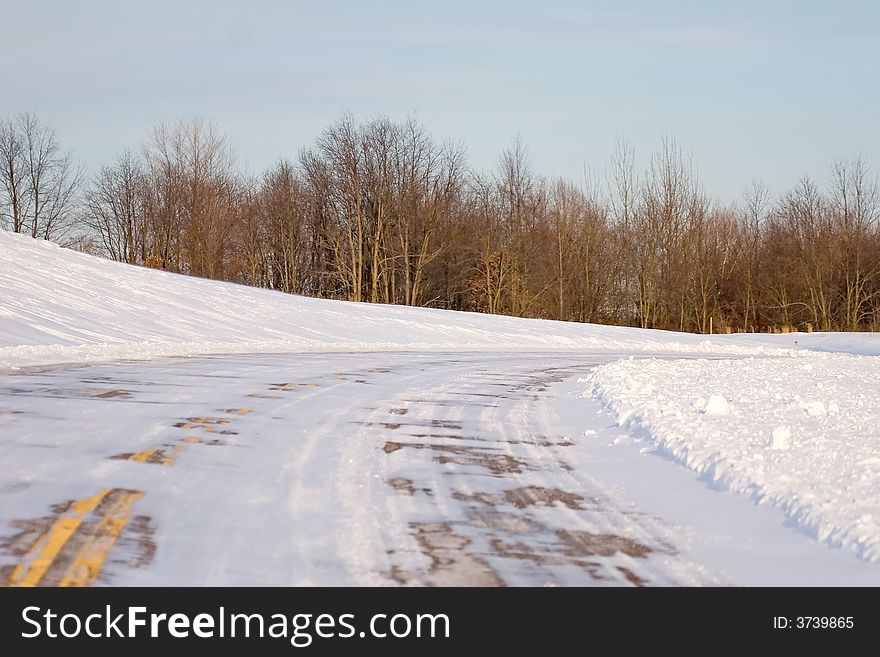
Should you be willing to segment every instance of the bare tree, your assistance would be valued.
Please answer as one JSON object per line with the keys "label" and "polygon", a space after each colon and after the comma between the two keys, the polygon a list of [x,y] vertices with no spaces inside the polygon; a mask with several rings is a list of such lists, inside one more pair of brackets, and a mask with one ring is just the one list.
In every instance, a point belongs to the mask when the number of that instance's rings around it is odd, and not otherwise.
{"label": "bare tree", "polygon": [[842,262],[838,263],[842,278],[840,295],[843,307],[843,327],[852,331],[858,330],[869,316],[878,292],[875,288],[878,276],[877,243],[874,235],[880,214],[880,187],[876,176],[872,176],[863,158],[857,157],[848,161],[842,160],[835,163],[832,167],[830,198],[831,209],[835,216],[836,229],[841,245],[840,254]]}
{"label": "bare tree", "polygon": [[0,217],[5,225],[15,233],[23,233],[29,208],[30,199],[25,178],[26,170],[23,139],[15,120],[2,120],[0,124],[0,163],[3,169],[0,173],[3,195],[0,199]]}
{"label": "bare tree", "polygon": [[367,254],[370,234],[363,181],[365,167],[358,128],[351,117],[345,116],[323,131],[314,149],[303,151],[300,158],[302,167],[321,214],[326,217],[324,238],[332,251],[335,271],[346,297],[354,301],[364,300],[364,287],[368,275]]}
{"label": "bare tree", "polygon": [[83,222],[97,236],[105,251],[111,259],[132,264],[144,264],[149,250],[149,228],[146,211],[147,191],[147,180],[142,162],[130,151],[124,151],[112,166],[102,167],[85,192]]}
{"label": "bare tree", "polygon": [[401,128],[393,150],[393,189],[392,230],[396,243],[391,248],[396,265],[387,269],[399,271],[402,296],[396,295],[392,300],[398,300],[407,305],[422,305],[425,301],[424,294],[426,269],[440,252],[442,241],[438,239],[437,230],[459,197],[463,181],[464,153],[461,148],[450,144],[438,147],[419,123],[409,119]]}
{"label": "bare tree", "polygon": [[144,148],[150,191],[148,209],[152,224],[154,255],[160,258],[165,268],[211,278],[223,278],[227,250],[236,219],[238,184],[235,173],[235,155],[227,139],[211,124],[200,119],[192,119],[169,125],[162,124],[155,128],[150,141]]}
{"label": "bare tree", "polygon": [[630,323],[635,318],[644,317],[640,311],[641,305],[636,299],[641,299],[641,295],[636,292],[640,289],[639,280],[635,270],[635,258],[638,251],[638,236],[635,226],[639,202],[638,180],[635,169],[635,152],[627,140],[621,137],[617,141],[611,163],[611,169],[608,181],[611,219],[621,244],[622,258],[626,260],[627,266],[623,267],[620,284],[624,308],[624,323]]}
{"label": "bare tree", "polygon": [[804,308],[807,313],[805,319],[810,321],[812,325],[823,330],[831,330],[836,291],[835,278],[835,260],[840,256],[833,251],[839,246],[833,238],[833,228],[832,217],[828,203],[813,180],[805,176],[795,189],[791,191],[782,199],[776,212],[777,219],[787,231],[792,245],[799,282],[802,287],[795,304]]}
{"label": "bare tree", "polygon": [[687,303],[685,290],[686,236],[697,215],[705,211],[705,202],[693,172],[684,161],[680,149],[673,139],[664,139],[660,149],[652,159],[642,185],[639,208],[630,229],[635,233],[629,240],[632,250],[629,257],[634,261],[638,293],[638,314],[640,325],[644,328],[653,327],[682,329]]}
{"label": "bare tree", "polygon": [[741,264],[742,279],[740,292],[741,298],[742,326],[744,331],[754,330],[757,323],[757,304],[756,299],[760,282],[759,278],[760,250],[761,238],[771,205],[769,192],[763,184],[754,180],[747,189],[739,217],[743,238],[741,242],[743,253]]}
{"label": "bare tree", "polygon": [[82,175],[81,171],[73,162],[70,154],[62,152],[54,130],[42,124],[35,115],[26,113],[4,122],[0,127],[0,154],[3,166],[2,180],[5,194],[4,215],[14,232],[27,233],[32,237],[47,240],[64,238],[70,229],[74,218],[75,198]]}
{"label": "bare tree", "polygon": [[551,186],[548,214],[549,224],[553,234],[556,286],[556,318],[563,320],[593,322],[613,314],[611,296],[614,283],[619,274],[615,240],[611,233],[608,210],[598,199],[589,196],[582,190],[561,178]]}
{"label": "bare tree", "polygon": [[290,163],[282,159],[264,175],[260,189],[260,219],[267,233],[268,249],[273,286],[281,291],[302,293],[307,291],[307,277],[310,267],[310,255],[313,249],[319,248],[318,237],[309,230],[309,215],[308,196],[304,184]]}

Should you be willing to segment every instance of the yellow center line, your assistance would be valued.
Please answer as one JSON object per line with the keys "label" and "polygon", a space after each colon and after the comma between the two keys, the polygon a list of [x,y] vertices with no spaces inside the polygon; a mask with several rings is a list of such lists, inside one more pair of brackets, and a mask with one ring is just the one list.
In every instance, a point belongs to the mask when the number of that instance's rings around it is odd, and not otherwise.
{"label": "yellow center line", "polygon": [[137,462],[163,465],[167,466],[173,464],[177,453],[184,447],[181,445],[176,445],[170,448],[170,454],[168,450],[160,448],[153,448],[132,454],[127,460]]}
{"label": "yellow center line", "polygon": [[144,495],[142,491],[116,490],[118,496],[105,512],[93,534],[89,536],[85,544],[81,548],[61,579],[59,587],[87,587],[99,575],[109,553],[130,519],[133,504]]}
{"label": "yellow center line", "polygon": [[158,448],[152,448],[131,455],[128,460],[138,462],[145,462],[149,460],[153,455],[160,451]]}
{"label": "yellow center line", "polygon": [[105,488],[96,495],[76,501],[67,512],[57,519],[53,524],[36,542],[24,557],[22,563],[17,565],[7,580],[6,585],[14,587],[31,587],[36,586],[48,570],[53,561],[70,538],[82,523],[86,514],[94,510],[112,489]]}
{"label": "yellow center line", "polygon": [[221,418],[199,417],[194,417],[190,418],[187,418],[188,422],[189,423],[197,425],[228,424],[232,421],[228,418]]}

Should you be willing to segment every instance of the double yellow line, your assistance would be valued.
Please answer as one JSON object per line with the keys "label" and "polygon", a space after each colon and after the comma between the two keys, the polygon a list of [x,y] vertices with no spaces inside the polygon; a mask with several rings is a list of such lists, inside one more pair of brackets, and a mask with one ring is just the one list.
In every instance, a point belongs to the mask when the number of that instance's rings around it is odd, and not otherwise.
{"label": "double yellow line", "polygon": [[[15,587],[31,587],[39,585],[59,556],[75,535],[82,538],[82,542],[58,582],[58,586],[87,586],[98,577],[108,554],[129,521],[134,503],[144,495],[141,491],[106,488],[93,496],[75,501],[36,541],[7,579],[4,585]],[[83,527],[89,515],[97,510],[96,524]]]}
{"label": "double yellow line", "polygon": [[[133,506],[144,494],[140,491],[112,488],[105,488],[95,495],[74,501],[37,539],[3,583],[12,587],[32,587],[40,585],[56,564],[68,563],[62,573],[53,572],[49,583],[64,587],[88,586],[98,577],[109,553],[131,518]],[[122,457],[134,462],[149,463],[167,466],[172,464],[183,445],[148,449]],[[230,418],[193,417],[174,425],[179,428],[213,431],[212,426],[230,424]],[[242,407],[225,409],[226,413],[240,415],[248,414],[252,409]],[[183,443],[197,443],[202,441],[196,437],[183,438]]]}

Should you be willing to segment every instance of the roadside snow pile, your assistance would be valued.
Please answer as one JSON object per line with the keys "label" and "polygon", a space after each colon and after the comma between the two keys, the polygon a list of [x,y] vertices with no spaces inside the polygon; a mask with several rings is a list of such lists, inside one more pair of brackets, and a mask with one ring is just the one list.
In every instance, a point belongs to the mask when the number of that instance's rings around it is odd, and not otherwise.
{"label": "roadside snow pile", "polygon": [[590,375],[588,394],[598,394],[617,416],[618,422],[719,486],[751,495],[756,500],[780,506],[789,517],[824,541],[853,549],[871,562],[880,559],[880,358],[827,354],[807,359],[786,357],[728,360],[686,360],[630,359],[599,367]]}
{"label": "roadside snow pile", "polygon": [[218,353],[399,350],[446,351],[578,350],[750,354],[761,353],[768,345],[791,348],[793,341],[770,341],[761,336],[713,336],[712,341],[697,335],[495,316],[428,309],[351,303],[307,298],[125,265],[60,248],[52,244],[0,230],[0,368],[24,365]]}

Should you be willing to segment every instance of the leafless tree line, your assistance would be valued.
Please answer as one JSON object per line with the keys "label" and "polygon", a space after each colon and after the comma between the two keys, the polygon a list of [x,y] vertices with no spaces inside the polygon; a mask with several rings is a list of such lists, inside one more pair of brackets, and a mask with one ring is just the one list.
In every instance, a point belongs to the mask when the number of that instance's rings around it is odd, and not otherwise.
{"label": "leafless tree line", "polygon": [[140,149],[124,152],[86,181],[59,146],[54,132],[27,114],[0,123],[0,216],[6,228],[39,238],[70,241],[119,261],[312,296],[700,332],[788,330],[876,330],[880,322],[880,184],[861,157],[834,163],[826,186],[807,178],[776,200],[759,184],[753,184],[735,207],[713,202],[703,191],[696,172],[674,141],[665,140],[642,172],[628,144],[620,143],[604,181],[575,182],[542,178],[531,170],[526,147],[518,140],[504,152],[494,173],[470,170],[461,145],[436,141],[418,121],[338,119],[292,161],[282,159],[259,177],[241,174],[228,139],[210,123],[196,119],[156,127]]}

